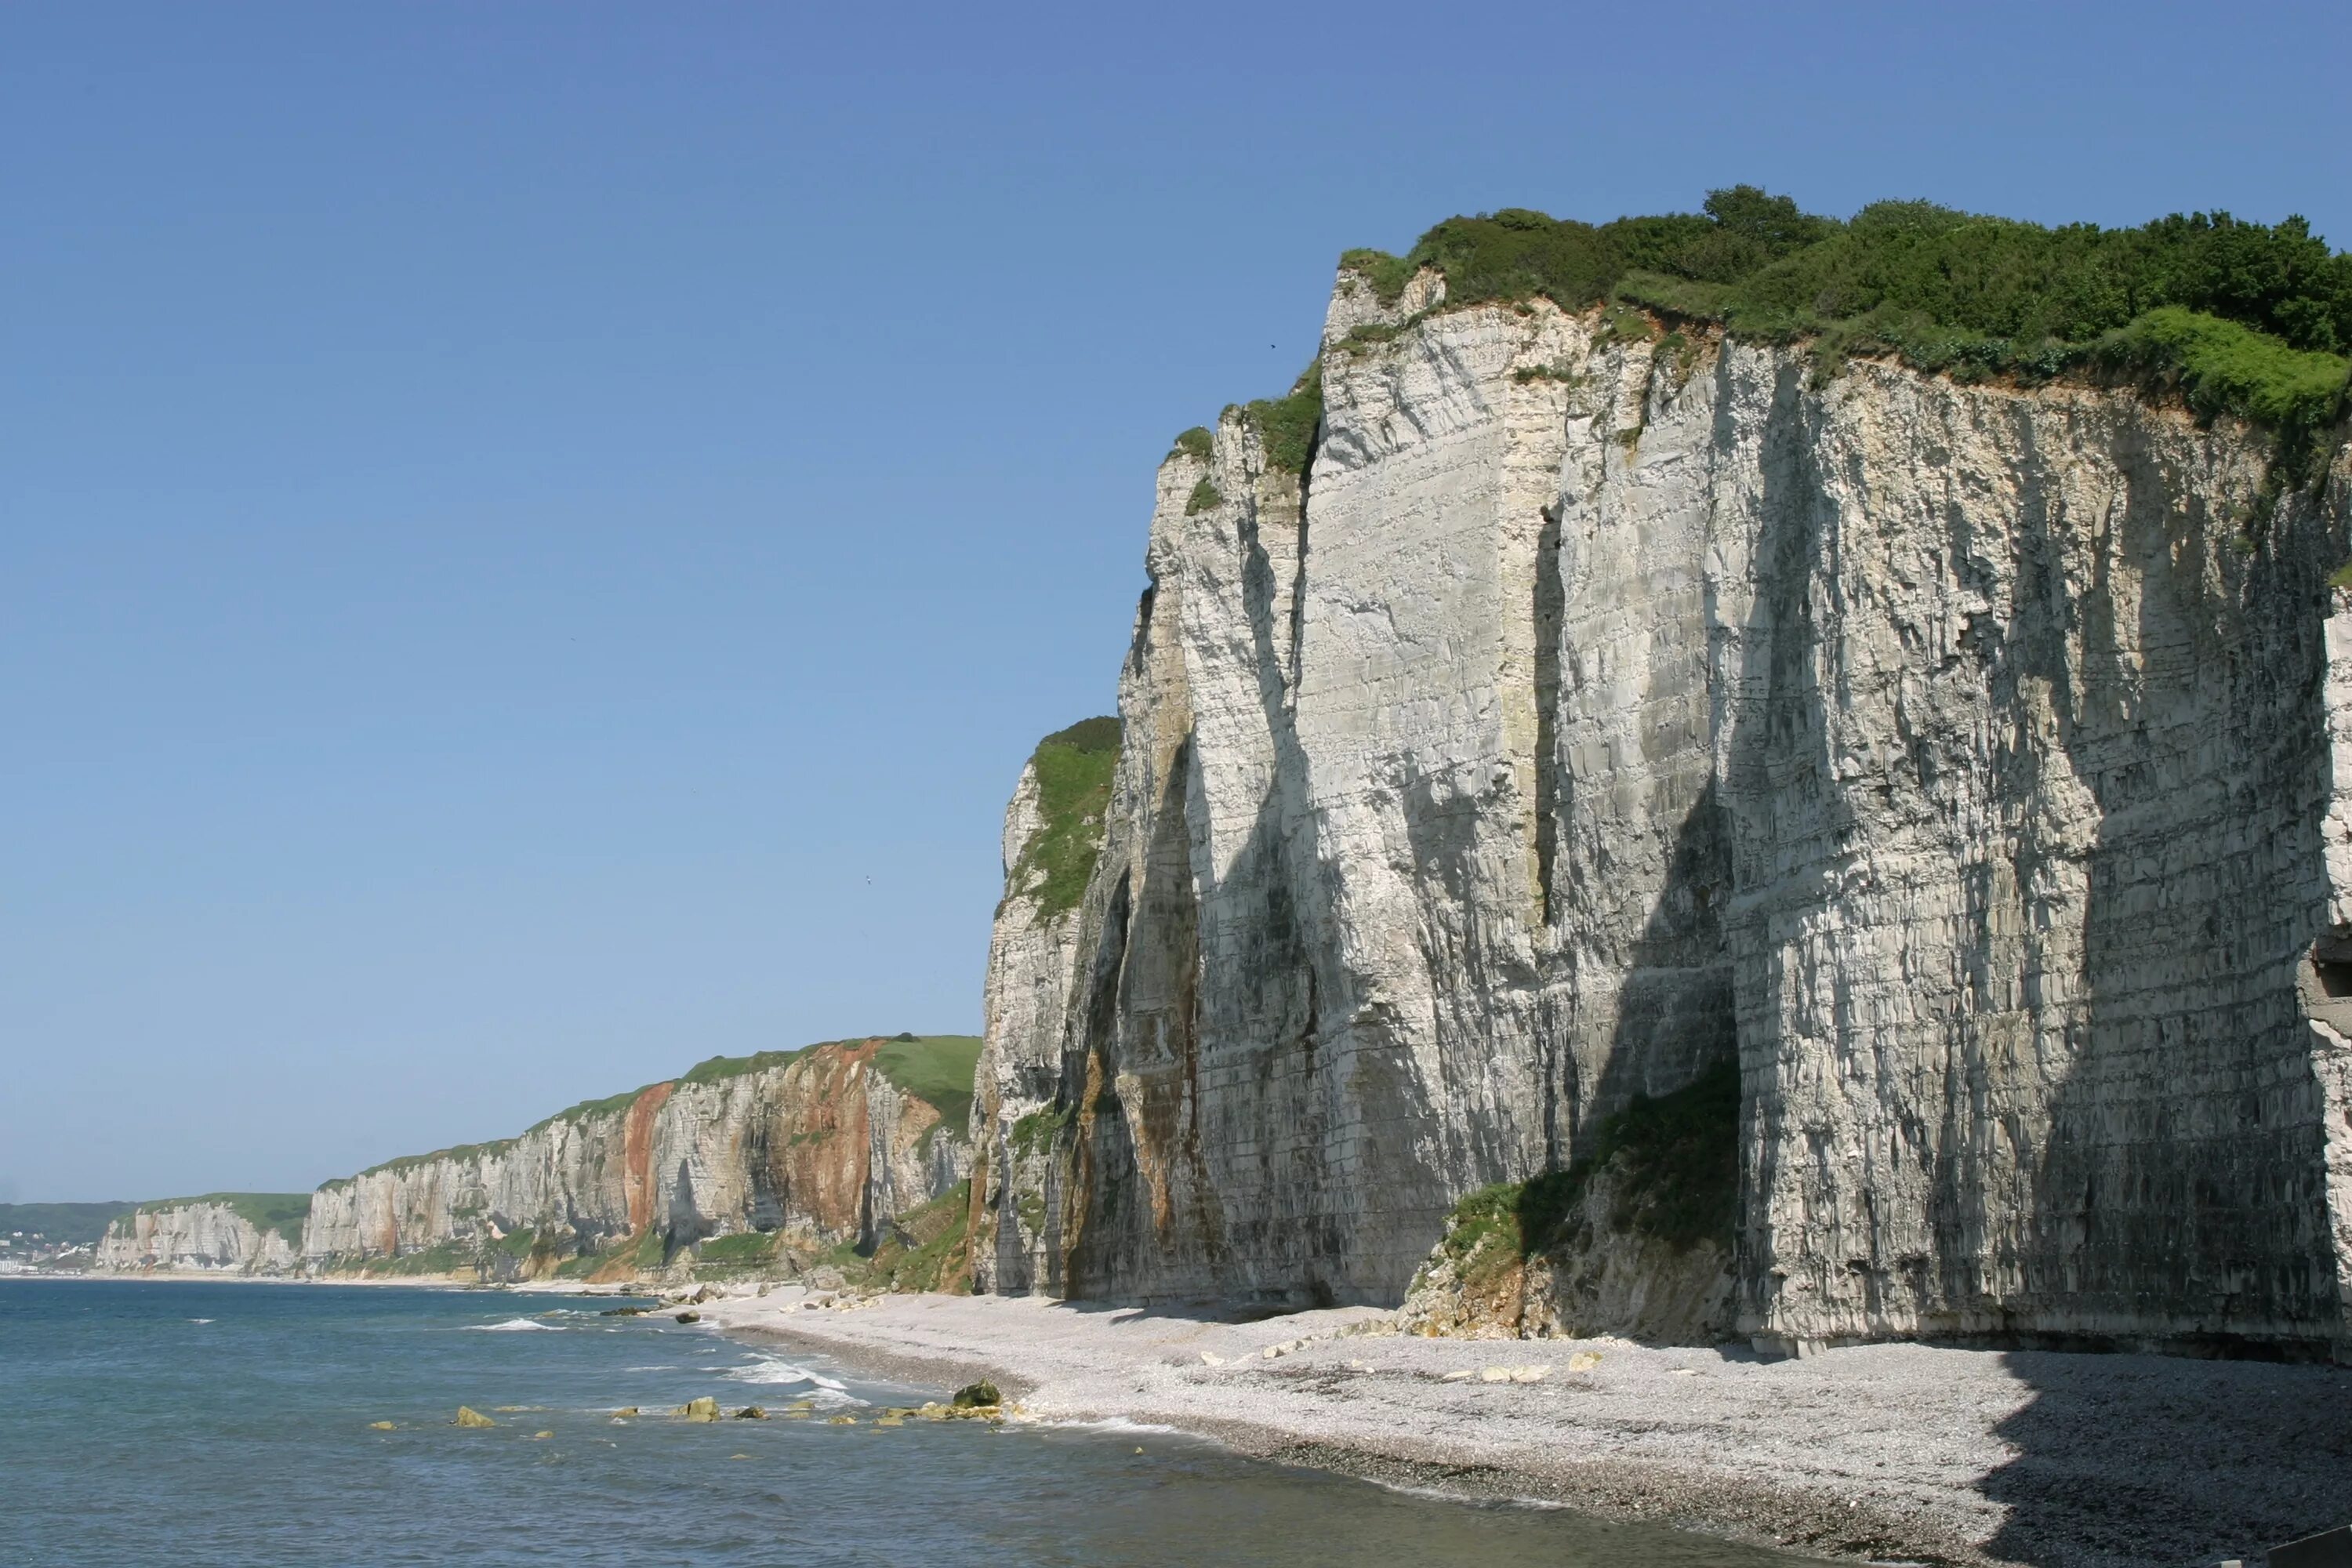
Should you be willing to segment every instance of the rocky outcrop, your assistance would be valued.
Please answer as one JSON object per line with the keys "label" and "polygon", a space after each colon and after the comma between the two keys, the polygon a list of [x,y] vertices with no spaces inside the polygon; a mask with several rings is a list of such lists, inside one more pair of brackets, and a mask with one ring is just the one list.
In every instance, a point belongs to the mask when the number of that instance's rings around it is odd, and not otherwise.
{"label": "rocky outcrop", "polygon": [[514,1139],[398,1160],[321,1187],[303,1244],[313,1273],[478,1271],[519,1279],[572,1272],[604,1279],[649,1274],[695,1260],[688,1252],[720,1237],[772,1237],[779,1251],[754,1250],[761,1263],[845,1244],[872,1249],[893,1215],[940,1196],[963,1180],[970,1167],[959,1093],[952,1124],[934,1102],[894,1079],[893,1066],[951,1056],[957,1072],[967,1070],[976,1042],[907,1037],[825,1044],[801,1051],[709,1061],[681,1079],[564,1111]]}
{"label": "rocky outcrop", "polygon": [[[1055,1135],[1067,1120],[1062,1035],[1080,943],[1075,894],[1083,890],[1100,845],[1109,776],[1118,751],[1118,722],[1097,719],[1046,738],[1024,767],[1006,814],[1002,842],[1007,891],[996,912],[983,990],[984,1041],[974,1080],[972,1220],[974,1286],[983,1292],[1021,1294],[1058,1289],[1060,1208],[1066,1187],[1055,1157]],[[1039,855],[1058,833],[1076,847],[1057,885]],[[1055,775],[1055,799],[1047,799],[1045,774]]]}
{"label": "rocky outcrop", "polygon": [[1735,1329],[1770,1347],[1923,1334],[2319,1351],[2352,1345],[2352,678],[2330,665],[2328,571],[2347,556],[2352,473],[2336,432],[2319,483],[2270,486],[2268,437],[2116,386],[1966,384],[1868,360],[1822,374],[1803,348],[1726,341],[1712,329],[1531,302],[1447,309],[1434,271],[1391,304],[1343,271],[1318,367],[1322,415],[1302,453],[1281,404],[1234,410],[1160,468],[1143,600],[1120,686],[1121,744],[1098,862],[1067,925],[1046,929],[1010,891],[995,933],[980,1137],[992,1152],[993,1287],[1089,1295],[1395,1302],[1466,1192],[1572,1167],[1609,1117],[1736,1062],[1739,1194],[1725,1250]]}
{"label": "rocky outcrop", "polygon": [[220,1194],[144,1205],[111,1222],[95,1251],[94,1268],[111,1272],[195,1272],[264,1277],[288,1277],[301,1271],[301,1226],[310,1194]]}

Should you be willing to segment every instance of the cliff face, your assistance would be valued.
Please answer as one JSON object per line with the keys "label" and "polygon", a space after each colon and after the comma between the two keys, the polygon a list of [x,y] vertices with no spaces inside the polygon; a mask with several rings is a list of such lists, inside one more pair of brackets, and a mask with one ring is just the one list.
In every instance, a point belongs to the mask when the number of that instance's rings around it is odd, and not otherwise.
{"label": "cliff face", "polygon": [[1319,364],[1323,415],[1302,477],[1265,413],[1240,409],[1160,468],[1143,603],[1119,689],[1123,742],[1098,863],[1066,935],[1008,897],[992,952],[981,1138],[997,1152],[995,1288],[1087,1294],[1396,1300],[1464,1193],[1574,1165],[1609,1117],[1736,1061],[1738,1201],[1723,1246],[1737,1331],[1772,1344],[1931,1333],[2345,1345],[2352,1328],[2352,620],[2331,620],[2327,571],[2346,557],[2352,467],[2339,443],[2318,487],[2266,499],[2267,438],[2111,388],[1969,385],[1866,361],[1822,380],[1803,353],[1535,302],[1446,310],[1433,271],[1390,306],[1342,272]]}
{"label": "cliff face", "polygon": [[[707,1062],[680,1079],[569,1110],[511,1139],[394,1161],[304,1194],[216,1194],[150,1205],[113,1223],[94,1260],[100,1270],[197,1269],[261,1274],[406,1274],[527,1279],[560,1275],[621,1279],[709,1268],[785,1273],[850,1249],[893,1263],[910,1239],[892,1222],[959,1191],[971,1171],[968,1088],[979,1042],[967,1037],[898,1036]],[[919,1225],[938,1251],[961,1252],[935,1219]]]}
{"label": "cliff face", "polygon": [[947,1124],[939,1107],[894,1081],[877,1059],[898,1044],[877,1038],[708,1065],[685,1078],[565,1112],[509,1141],[394,1162],[320,1188],[304,1239],[305,1261],[314,1272],[478,1267],[528,1278],[563,1270],[610,1278],[657,1270],[711,1238],[759,1233],[808,1257],[844,1243],[872,1249],[895,1214],[941,1195],[966,1176],[969,1161],[963,1126]]}
{"label": "cliff face", "polygon": [[95,1252],[94,1268],[114,1272],[190,1271],[273,1277],[299,1273],[301,1214],[309,1200],[307,1194],[220,1194],[147,1205],[111,1222]]}

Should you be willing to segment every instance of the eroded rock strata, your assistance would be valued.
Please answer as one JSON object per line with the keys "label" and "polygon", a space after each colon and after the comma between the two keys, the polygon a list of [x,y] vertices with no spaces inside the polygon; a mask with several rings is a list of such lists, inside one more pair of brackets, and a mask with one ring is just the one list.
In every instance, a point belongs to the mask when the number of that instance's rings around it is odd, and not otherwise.
{"label": "eroded rock strata", "polygon": [[[979,1141],[994,1153],[983,1286],[1060,1294],[1395,1302],[1465,1193],[1571,1167],[1609,1117],[1736,1062],[1738,1194],[1723,1235],[1728,1326],[1769,1346],[1922,1335],[2352,1347],[2352,603],[2326,584],[2347,551],[2350,464],[2335,428],[2308,484],[2265,489],[2274,447],[2264,432],[2116,386],[1969,384],[1867,359],[1822,374],[1806,351],[1537,300],[1448,309],[1434,268],[1390,301],[1343,268],[1328,314],[1312,441],[1297,441],[1280,404],[1233,410],[1160,468],[1143,598],[1118,690],[1122,741],[1097,862],[1076,908],[1046,920],[1010,887],[992,947]],[[1605,1294],[1606,1258],[1555,1269]]]}

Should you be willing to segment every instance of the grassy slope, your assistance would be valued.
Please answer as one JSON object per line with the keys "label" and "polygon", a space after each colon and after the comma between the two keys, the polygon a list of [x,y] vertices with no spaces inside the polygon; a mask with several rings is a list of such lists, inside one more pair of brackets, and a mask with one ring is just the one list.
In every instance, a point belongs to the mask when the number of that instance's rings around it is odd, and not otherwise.
{"label": "grassy slope", "polygon": [[1039,787],[1040,826],[1031,834],[1008,879],[1009,887],[1033,895],[1041,919],[1053,919],[1074,910],[1082,896],[1098,854],[1119,742],[1119,725],[1114,717],[1089,719],[1044,739],[1032,755]]}
{"label": "grassy slope", "polygon": [[961,1134],[969,1123],[976,1066],[982,1045],[981,1037],[963,1036],[896,1037],[883,1044],[875,1058],[875,1066],[897,1087],[929,1104],[940,1113],[943,1124]]}

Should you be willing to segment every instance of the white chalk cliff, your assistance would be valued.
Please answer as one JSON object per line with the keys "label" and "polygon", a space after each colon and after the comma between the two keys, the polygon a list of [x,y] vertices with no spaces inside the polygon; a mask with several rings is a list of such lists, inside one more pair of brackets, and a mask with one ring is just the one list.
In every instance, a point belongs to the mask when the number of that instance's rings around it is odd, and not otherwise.
{"label": "white chalk cliff", "polygon": [[[1775,1346],[1927,1334],[2352,1351],[2352,615],[2326,578],[2347,556],[2352,462],[2334,431],[2315,484],[2266,499],[2267,437],[2118,386],[1966,384],[1870,360],[1818,378],[1806,353],[1661,321],[1647,334],[1542,301],[1447,309],[1433,269],[1391,304],[1343,269],[1319,356],[1321,417],[1302,473],[1286,470],[1264,415],[1236,409],[1160,468],[1144,597],[1119,689],[1122,744],[1098,860],[1079,906],[1046,916],[1010,889],[992,948],[977,1135],[981,1286],[1053,1294],[1394,1302],[1466,1192],[1567,1166],[1611,1114],[1737,1061],[1738,1186],[1724,1328]],[[1018,794],[1007,818],[1007,867],[1030,826]]]}

